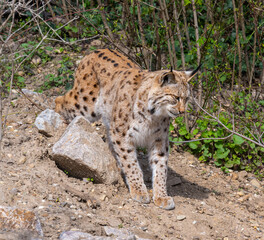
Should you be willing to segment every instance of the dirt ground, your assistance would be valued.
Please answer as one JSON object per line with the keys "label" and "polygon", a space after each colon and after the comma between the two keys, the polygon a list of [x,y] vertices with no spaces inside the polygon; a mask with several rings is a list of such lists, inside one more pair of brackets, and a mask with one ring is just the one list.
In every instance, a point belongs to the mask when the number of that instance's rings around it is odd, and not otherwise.
{"label": "dirt ground", "polygon": [[[201,239],[205,240],[218,239],[232,240],[239,239],[264,239],[264,183],[256,180],[253,174],[242,172],[233,172],[227,175],[214,166],[201,163],[193,156],[186,152],[179,152],[175,146],[171,148],[168,179],[168,193],[174,198],[176,209],[168,211],[157,208],[152,202],[146,205],[139,204],[130,198],[127,187],[121,184],[110,186],[89,182],[79,179],[72,178],[58,168],[50,156],[52,147],[59,137],[47,137],[39,133],[33,122],[41,111],[21,95],[14,93],[7,120],[6,134],[3,140],[3,156],[0,160],[0,206],[14,206],[27,209],[33,209],[39,218],[45,239],[57,239],[63,231],[77,230],[99,236],[106,236],[102,226],[128,229],[138,237],[150,239]],[[65,185],[96,198],[98,203],[97,207],[91,207],[79,197],[68,191]],[[50,108],[54,108],[54,99],[60,92],[56,89],[42,93],[41,99]],[[151,187],[151,178],[146,158],[142,152],[138,154],[145,172],[145,180],[148,186]],[[103,126],[99,123],[93,125],[100,135],[104,135]],[[3,99],[4,113],[8,106],[7,99]]]}

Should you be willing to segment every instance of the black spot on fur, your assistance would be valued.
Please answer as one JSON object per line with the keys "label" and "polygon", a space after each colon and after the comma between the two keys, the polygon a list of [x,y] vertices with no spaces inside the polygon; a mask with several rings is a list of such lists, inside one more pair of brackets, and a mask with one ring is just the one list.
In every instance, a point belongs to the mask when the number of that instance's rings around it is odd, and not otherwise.
{"label": "black spot on fur", "polygon": [[83,106],[83,109],[87,112],[88,109],[87,106]]}
{"label": "black spot on fur", "polygon": [[154,131],[154,133],[158,133],[160,130],[160,128],[158,128],[158,129]]}
{"label": "black spot on fur", "polygon": [[118,67],[118,65],[120,64],[116,63],[115,62],[114,67]]}
{"label": "black spot on fur", "polygon": [[127,63],[128,66],[132,68],[131,64],[129,63]]}
{"label": "black spot on fur", "polygon": [[89,94],[92,95],[93,95],[93,91],[90,91]]}
{"label": "black spot on fur", "polygon": [[80,112],[82,116],[83,115],[84,117],[84,114],[81,110]]}
{"label": "black spot on fur", "polygon": [[80,105],[77,103],[76,102],[75,107],[78,109],[80,109]]}
{"label": "black spot on fur", "polygon": [[75,94],[74,99],[77,100],[78,98],[77,94],[76,96]]}
{"label": "black spot on fur", "polygon": [[96,117],[96,115],[93,111],[91,114],[92,117]]}
{"label": "black spot on fur", "polygon": [[84,101],[87,101],[88,99],[85,95],[83,98]]}
{"label": "black spot on fur", "polygon": [[158,154],[161,158],[162,157],[166,154],[163,152],[162,152]]}
{"label": "black spot on fur", "polygon": [[83,78],[83,80],[86,80],[88,76],[88,74],[85,74]]}
{"label": "black spot on fur", "polygon": [[101,53],[97,56],[101,58],[104,54],[105,53]]}
{"label": "black spot on fur", "polygon": [[136,132],[140,132],[139,131],[137,128],[133,127],[133,131],[134,129]]}
{"label": "black spot on fur", "polygon": [[121,143],[121,142],[117,140],[116,143],[116,144],[120,145]]}
{"label": "black spot on fur", "polygon": [[100,53],[100,51],[96,50],[93,52],[97,54],[98,53]]}
{"label": "black spot on fur", "polygon": [[95,102],[96,100],[95,96],[93,99],[92,97],[92,101]]}

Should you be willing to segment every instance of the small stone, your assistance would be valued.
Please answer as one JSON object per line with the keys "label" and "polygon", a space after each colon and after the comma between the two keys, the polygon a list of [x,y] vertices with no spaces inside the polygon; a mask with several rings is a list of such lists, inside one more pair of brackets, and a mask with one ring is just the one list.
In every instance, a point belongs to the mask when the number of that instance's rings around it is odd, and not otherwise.
{"label": "small stone", "polygon": [[53,200],[53,195],[51,194],[48,195],[48,200],[51,201]]}
{"label": "small stone", "polygon": [[18,193],[18,189],[16,188],[12,188],[10,192],[12,195],[16,195]]}
{"label": "small stone", "polygon": [[250,198],[250,194],[246,195],[238,199],[239,202],[243,202],[249,199]]}
{"label": "small stone", "polygon": [[112,236],[112,235],[116,236],[117,239],[127,239],[132,240],[136,239],[134,234],[133,234],[129,231],[126,229],[119,229],[107,226],[105,226],[104,229],[106,233],[107,236]]}
{"label": "small stone", "polygon": [[39,132],[40,132],[49,137],[54,135],[57,129],[58,129],[63,126],[63,120],[61,116],[57,113],[54,111],[50,109],[46,109],[46,110],[40,113],[36,119],[34,125],[38,128]]}
{"label": "small stone", "polygon": [[31,62],[36,65],[39,65],[41,62],[41,58],[39,56],[35,55],[32,60]]}
{"label": "small stone", "polygon": [[182,220],[186,219],[186,216],[182,215],[178,215],[177,218],[178,221],[182,221]]}
{"label": "small stone", "polygon": [[237,180],[238,178],[238,174],[235,172],[234,171],[231,175],[231,179],[233,180]]}
{"label": "small stone", "polygon": [[105,201],[106,197],[105,193],[104,195],[101,195],[100,198],[101,201]]}
{"label": "small stone", "polygon": [[26,89],[22,89],[22,92],[27,96],[32,96],[30,97],[34,96],[38,96],[39,94],[38,93],[31,90]]}
{"label": "small stone", "polygon": [[254,178],[254,180],[253,178],[250,182],[251,185],[257,188],[260,188],[261,186],[258,180]]}
{"label": "small stone", "polygon": [[240,191],[236,193],[238,194],[236,195],[240,196],[240,197],[245,195],[244,192]]}
{"label": "small stone", "polygon": [[244,181],[248,174],[246,171],[240,171],[242,172],[238,172],[238,177],[239,181]]}
{"label": "small stone", "polygon": [[23,157],[22,157],[18,160],[18,164],[20,164],[20,165],[25,163],[27,159],[24,155]]}

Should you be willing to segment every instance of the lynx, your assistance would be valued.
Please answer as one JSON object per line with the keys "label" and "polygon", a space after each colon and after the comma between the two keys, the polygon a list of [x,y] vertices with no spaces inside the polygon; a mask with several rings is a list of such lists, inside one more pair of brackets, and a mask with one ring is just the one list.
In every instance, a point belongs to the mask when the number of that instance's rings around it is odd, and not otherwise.
{"label": "lynx", "polygon": [[150,203],[150,198],[146,186],[143,180],[143,174],[137,159],[137,147],[142,147],[147,148],[149,160],[152,169],[153,185],[153,200],[155,205],[161,208],[168,209],[173,209],[175,205],[172,197],[168,196],[166,186],[169,149],[168,131],[169,131],[170,118],[175,118],[179,114],[185,111],[185,106],[189,93],[188,81],[194,76],[197,71],[183,71],[167,70],[153,71],[142,70],[125,56],[115,50],[107,49],[97,50],[83,58],[77,69],[73,88],[63,96],[57,97],[55,101],[56,105],[55,111],[63,115],[68,122],[78,115],[82,115],[91,122],[93,122],[101,118],[107,130],[109,145],[125,176],[131,196],[135,200],[144,203]]}

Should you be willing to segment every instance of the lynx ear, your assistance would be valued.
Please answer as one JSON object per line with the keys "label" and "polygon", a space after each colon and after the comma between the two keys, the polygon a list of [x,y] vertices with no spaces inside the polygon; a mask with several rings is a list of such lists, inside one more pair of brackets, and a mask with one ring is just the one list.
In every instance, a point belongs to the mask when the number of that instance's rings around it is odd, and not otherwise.
{"label": "lynx ear", "polygon": [[174,72],[167,72],[165,73],[161,76],[159,81],[160,81],[161,86],[164,86],[170,84],[175,83],[175,77],[173,73]]}
{"label": "lynx ear", "polygon": [[201,63],[195,70],[191,71],[185,71],[185,75],[186,74],[188,78],[187,82],[188,82],[197,74],[199,70],[202,65]]}

